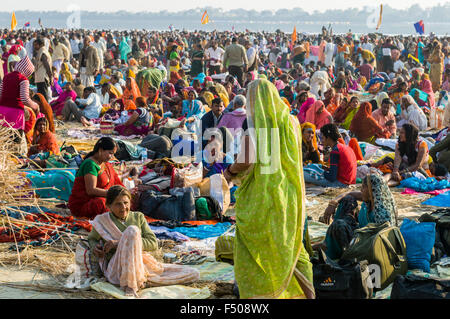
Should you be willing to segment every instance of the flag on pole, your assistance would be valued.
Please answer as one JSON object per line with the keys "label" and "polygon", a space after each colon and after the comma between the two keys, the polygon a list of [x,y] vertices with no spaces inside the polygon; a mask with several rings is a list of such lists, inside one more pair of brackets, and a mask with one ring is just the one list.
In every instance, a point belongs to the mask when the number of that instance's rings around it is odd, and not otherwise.
{"label": "flag on pole", "polygon": [[43,28],[41,18],[39,18],[38,23],[39,24],[41,28]]}
{"label": "flag on pole", "polygon": [[420,20],[420,21],[414,24],[414,25],[416,32],[422,35],[425,33],[424,25],[423,20]]}
{"label": "flag on pole", "polygon": [[205,24],[209,23],[209,17],[206,10],[205,11],[202,16],[201,20],[201,24]]}
{"label": "flag on pole", "polygon": [[296,26],[294,26],[294,28],[293,32],[291,36],[292,44],[296,44],[295,43],[297,40],[297,35]]}
{"label": "flag on pole", "polygon": [[380,8],[380,13],[378,23],[376,29],[377,31],[380,28],[382,21],[383,5],[381,3]]}
{"label": "flag on pole", "polygon": [[17,22],[14,11],[12,14],[11,23],[11,31],[13,31],[17,25]]}
{"label": "flag on pole", "polygon": [[30,27],[30,22],[27,22],[27,24],[26,22],[24,26],[27,27],[25,28]]}

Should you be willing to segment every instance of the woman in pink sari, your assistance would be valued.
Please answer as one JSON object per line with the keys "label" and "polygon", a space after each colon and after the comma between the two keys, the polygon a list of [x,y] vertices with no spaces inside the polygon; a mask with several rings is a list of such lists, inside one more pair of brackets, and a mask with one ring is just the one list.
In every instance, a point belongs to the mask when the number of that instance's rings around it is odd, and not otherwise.
{"label": "woman in pink sari", "polygon": [[64,108],[66,100],[70,99],[75,102],[77,96],[76,92],[72,89],[72,83],[68,81],[64,87],[64,90],[55,101],[51,102],[50,104],[53,110],[54,116],[61,116],[62,114],[62,109]]}
{"label": "woman in pink sari", "polygon": [[420,83],[420,89],[424,92],[428,94],[428,100],[430,108],[435,106],[435,97],[432,86],[432,82],[431,82],[428,74],[424,73],[422,76],[422,79]]}
{"label": "woman in pink sari", "polygon": [[306,114],[308,110],[312,107],[316,100],[312,97],[308,97],[304,103],[302,105],[299,110],[299,112],[297,116],[300,123],[301,124],[303,124],[305,121],[306,123]]}
{"label": "woman in pink sari", "polygon": [[306,114],[305,122],[307,122],[311,123],[315,125],[317,130],[321,130],[319,129],[326,124],[332,123],[333,122],[333,118],[331,114],[327,111],[324,104],[321,100],[317,100],[313,105],[313,106],[309,108]]}
{"label": "woman in pink sari", "polygon": [[160,263],[149,253],[158,249],[157,238],[150,228],[143,214],[139,212],[130,212],[131,194],[127,189],[117,184],[109,189],[106,196],[106,205],[111,211],[97,216],[91,223],[93,228],[88,237],[90,249],[98,259],[101,271],[109,282],[122,288],[127,296],[138,296],[139,289],[149,286],[161,286],[193,283],[199,279],[199,273],[196,269],[186,266]]}

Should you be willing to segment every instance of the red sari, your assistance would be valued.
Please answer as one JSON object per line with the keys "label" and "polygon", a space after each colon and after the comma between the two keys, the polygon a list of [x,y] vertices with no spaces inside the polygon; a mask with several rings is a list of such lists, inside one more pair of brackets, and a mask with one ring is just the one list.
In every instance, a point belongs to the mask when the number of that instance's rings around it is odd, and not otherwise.
{"label": "red sari", "polygon": [[[91,219],[95,218],[95,216],[102,214],[108,211],[106,207],[106,198],[87,195],[84,176],[82,168],[86,161],[92,161],[90,160],[85,160],[80,167],[74,182],[72,193],[69,198],[68,205],[72,215],[78,217],[85,217]],[[99,171],[97,177],[97,183],[96,187],[102,189],[106,190],[115,185],[123,185],[112,164],[105,162],[104,169]]]}

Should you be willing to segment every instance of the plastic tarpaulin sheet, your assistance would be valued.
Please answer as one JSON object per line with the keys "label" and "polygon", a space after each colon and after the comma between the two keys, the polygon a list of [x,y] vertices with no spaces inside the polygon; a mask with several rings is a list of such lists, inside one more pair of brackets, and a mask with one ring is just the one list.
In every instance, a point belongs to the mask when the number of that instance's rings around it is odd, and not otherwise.
{"label": "plastic tarpaulin sheet", "polygon": [[107,294],[119,299],[205,299],[209,298],[211,294],[208,288],[194,288],[186,286],[180,285],[176,285],[160,287],[156,287],[144,289],[138,292],[140,298],[129,296],[125,296],[124,291],[118,287],[111,284],[107,282],[99,282],[90,286],[95,291]]}

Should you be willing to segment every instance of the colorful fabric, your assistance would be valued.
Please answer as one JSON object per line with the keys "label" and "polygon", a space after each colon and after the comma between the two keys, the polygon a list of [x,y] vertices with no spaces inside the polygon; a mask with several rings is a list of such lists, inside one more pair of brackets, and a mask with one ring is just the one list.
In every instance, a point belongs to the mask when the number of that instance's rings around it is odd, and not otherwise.
{"label": "colorful fabric", "polygon": [[50,170],[43,173],[35,171],[30,171],[25,174],[26,178],[29,179],[35,189],[36,194],[41,198],[51,198],[61,200],[68,201],[72,191],[73,184],[75,180],[75,170],[66,169],[68,170]]}
{"label": "colorful fabric", "polygon": [[52,108],[48,103],[44,96],[39,93],[34,94],[36,95],[39,100],[39,102],[40,112],[44,114],[49,124],[49,128],[50,132],[55,133],[54,117]]}
{"label": "colorful fabric", "polygon": [[407,188],[413,189],[413,190],[421,192],[426,192],[443,189],[450,188],[450,182],[446,180],[437,181],[436,178],[431,177],[424,180],[416,177],[412,177],[402,180],[400,183],[401,186]]}
{"label": "colorful fabric", "polygon": [[396,208],[393,196],[388,186],[383,179],[383,177],[378,174],[372,174],[367,177],[368,181],[368,185],[372,210],[370,213],[373,215],[373,221],[378,224],[382,224],[386,222],[393,224],[396,214]]}
{"label": "colorful fabric", "polygon": [[[244,178],[236,194],[237,200],[235,208],[236,214],[236,238],[234,252],[234,260],[235,274],[241,298],[315,298],[312,282],[312,266],[307,252],[303,246],[303,238],[305,218],[305,197],[301,148],[302,139],[298,121],[290,115],[289,109],[281,99],[274,85],[267,80],[259,79],[250,83],[248,87],[248,126],[255,129],[251,135],[256,154],[272,154],[271,167],[258,160]],[[277,146],[274,150],[269,148],[272,144]],[[273,137],[277,142],[270,143]],[[266,193],[264,197],[260,196],[261,192]],[[261,135],[261,129],[267,130]]]}
{"label": "colorful fabric", "polygon": [[[72,233],[80,229],[91,231],[92,227],[88,221],[76,219],[73,216],[63,217],[52,211],[44,207],[20,207],[20,210],[26,214],[19,213],[15,210],[1,211],[0,215],[7,215],[12,218],[33,223],[32,226],[23,227],[23,224],[17,224],[13,221],[13,228],[0,227],[0,242],[17,242],[17,246],[40,246],[53,243],[60,238],[60,232]],[[16,245],[11,248],[16,249]]]}
{"label": "colorful fabric", "polygon": [[[55,135],[51,131],[47,131],[46,133],[40,134],[35,133],[33,137],[32,144],[37,146],[37,150],[40,152],[49,152],[50,154],[59,155],[60,153],[60,149]],[[29,155],[31,155],[30,152]]]}
{"label": "colorful fabric", "polygon": [[227,231],[231,227],[231,223],[227,222],[223,223],[218,223],[214,225],[200,225],[196,227],[177,227],[170,230],[174,232],[178,232],[187,236],[191,238],[204,239],[213,237],[217,237],[221,235]]}

